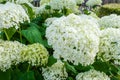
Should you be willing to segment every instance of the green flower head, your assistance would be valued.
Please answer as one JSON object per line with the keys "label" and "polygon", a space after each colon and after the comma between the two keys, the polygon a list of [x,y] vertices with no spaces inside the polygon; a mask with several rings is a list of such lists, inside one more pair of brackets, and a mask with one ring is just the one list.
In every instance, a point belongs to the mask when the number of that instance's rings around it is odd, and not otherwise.
{"label": "green flower head", "polygon": [[43,65],[47,64],[48,60],[48,56],[49,56],[48,52],[44,46],[38,43],[34,43],[34,44],[26,46],[27,47],[23,47],[23,49],[21,53],[21,58],[22,62],[25,62],[26,61],[33,66],[39,66],[37,65],[45,66]]}

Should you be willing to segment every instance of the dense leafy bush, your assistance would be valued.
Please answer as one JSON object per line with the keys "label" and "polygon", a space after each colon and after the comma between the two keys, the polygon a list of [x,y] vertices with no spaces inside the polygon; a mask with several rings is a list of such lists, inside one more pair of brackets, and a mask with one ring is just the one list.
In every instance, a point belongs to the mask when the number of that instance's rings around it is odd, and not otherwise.
{"label": "dense leafy bush", "polygon": [[100,7],[102,8],[99,8],[99,12],[98,15],[101,17],[107,15],[113,14],[117,14],[120,15],[120,4],[114,4],[116,3],[112,4],[114,3],[110,4],[106,4]]}

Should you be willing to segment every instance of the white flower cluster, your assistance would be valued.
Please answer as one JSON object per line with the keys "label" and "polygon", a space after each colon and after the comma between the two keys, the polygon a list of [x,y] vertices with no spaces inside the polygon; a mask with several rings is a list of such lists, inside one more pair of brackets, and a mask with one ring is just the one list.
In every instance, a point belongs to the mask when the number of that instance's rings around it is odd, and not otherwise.
{"label": "white flower cluster", "polygon": [[75,0],[77,4],[81,4],[84,3],[84,0]]}
{"label": "white flower cluster", "polygon": [[5,71],[11,67],[13,65],[15,65],[21,62],[28,61],[28,63],[29,63],[33,66],[42,65],[43,67],[46,63],[47,65],[49,55],[48,54],[48,53],[45,47],[42,45],[38,43],[37,43],[30,45],[26,46],[16,41],[6,41],[0,40],[0,70]]}
{"label": "white flower cluster", "polygon": [[41,0],[40,3],[40,5],[48,4],[51,0]]}
{"label": "white flower cluster", "polygon": [[16,0],[18,1],[14,1],[19,4],[25,3],[29,3],[33,1],[34,0]]}
{"label": "white flower cluster", "polygon": [[38,43],[34,43],[34,44],[23,47],[22,51],[21,52],[21,58],[22,62],[25,62],[26,61],[33,66],[38,66],[39,65],[43,66],[47,64],[49,55],[48,52],[44,46]]}
{"label": "white flower cluster", "polygon": [[109,27],[116,28],[120,28],[120,16],[115,14],[110,14],[112,15],[102,17],[99,21],[100,26],[104,28],[111,28]]}
{"label": "white flower cluster", "polygon": [[[66,14],[73,13],[79,13],[78,7],[76,1],[74,0],[48,0],[50,1],[46,0],[45,1],[41,1],[41,6],[40,7],[36,9],[36,14],[39,15],[37,14],[48,13],[54,13],[56,9],[57,10],[58,10],[62,12],[62,13],[66,12]],[[44,7],[49,6],[50,6],[50,9],[47,9]],[[66,10],[66,11],[65,12],[65,10]]]}
{"label": "white flower cluster", "polygon": [[91,70],[83,73],[79,73],[76,77],[76,80],[110,80],[110,79],[105,73],[101,72],[91,69]]}
{"label": "white flower cluster", "polygon": [[16,41],[12,42],[13,41],[4,41],[0,40],[0,70],[5,71],[11,67],[11,65],[15,65],[19,63],[21,59],[20,58],[20,53],[23,46],[26,46]]}
{"label": "white flower cluster", "polygon": [[58,61],[51,66],[52,67],[43,68],[42,70],[42,74],[45,80],[67,80],[65,79],[69,76],[68,75],[66,71],[66,67],[65,69],[64,63],[62,63],[59,59]]}
{"label": "white flower cluster", "polygon": [[88,0],[86,3],[87,6],[92,7],[96,5],[101,5],[102,4],[102,0]]}
{"label": "white flower cluster", "polygon": [[48,40],[48,44],[51,45],[52,45],[53,49],[55,50],[53,56],[57,58],[64,58],[65,61],[69,61],[76,65],[80,63],[85,66],[93,63],[97,52],[98,52],[99,48],[99,39],[100,31],[99,26],[94,19],[92,19],[88,16],[78,16],[74,14],[70,14],[69,16],[65,17],[64,16],[53,21],[51,25],[46,29],[46,36]]}
{"label": "white flower cluster", "polygon": [[76,9],[76,1],[74,0],[51,0],[50,3],[51,9],[56,10],[63,10],[64,8],[70,10],[75,11]]}
{"label": "white flower cluster", "polygon": [[120,29],[110,28],[108,28],[101,31],[100,42],[100,46],[99,44],[100,47],[98,55],[98,59],[100,59],[104,61],[114,60],[116,64],[120,64]]}
{"label": "white flower cluster", "polygon": [[25,21],[29,21],[29,18],[25,11],[21,5],[18,5],[13,3],[7,2],[6,4],[2,5],[0,5],[0,29],[7,28],[7,29],[11,27],[15,27],[16,29],[20,28],[18,27],[19,23],[23,23]]}
{"label": "white flower cluster", "polygon": [[56,17],[51,17],[53,18],[49,18],[45,20],[46,26],[47,26],[51,25],[54,20],[59,19]]}
{"label": "white flower cluster", "polygon": [[35,13],[37,15],[42,14],[45,13],[43,14],[48,14],[53,13],[53,10],[49,9],[46,9],[46,6],[50,5],[48,4],[44,4],[40,6],[41,7],[36,8]]}

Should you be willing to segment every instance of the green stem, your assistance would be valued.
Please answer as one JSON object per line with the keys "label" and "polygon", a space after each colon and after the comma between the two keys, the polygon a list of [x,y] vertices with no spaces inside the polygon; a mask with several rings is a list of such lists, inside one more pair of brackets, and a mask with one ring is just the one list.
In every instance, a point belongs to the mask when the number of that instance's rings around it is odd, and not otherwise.
{"label": "green stem", "polygon": [[66,12],[64,7],[63,10],[63,14],[66,15]]}
{"label": "green stem", "polygon": [[6,36],[7,40],[11,40],[10,39],[6,31],[6,29],[4,29],[4,32]]}
{"label": "green stem", "polygon": [[21,28],[19,28],[20,38],[21,43],[22,43],[22,39]]}
{"label": "green stem", "polygon": [[29,64],[27,69],[27,73],[28,72],[30,68],[30,64]]}

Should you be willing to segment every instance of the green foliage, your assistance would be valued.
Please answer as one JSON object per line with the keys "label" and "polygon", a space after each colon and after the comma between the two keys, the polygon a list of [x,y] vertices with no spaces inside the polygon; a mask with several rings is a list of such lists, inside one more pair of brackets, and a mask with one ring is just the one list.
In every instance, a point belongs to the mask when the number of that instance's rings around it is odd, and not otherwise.
{"label": "green foliage", "polygon": [[34,73],[33,71],[27,71],[29,72],[25,72],[24,75],[23,73],[20,79],[18,80],[35,80]]}
{"label": "green foliage", "polygon": [[50,56],[48,60],[48,62],[47,66],[51,66],[55,63],[57,62],[57,58],[56,60],[53,56]]}
{"label": "green foliage", "polygon": [[89,15],[90,15],[90,12],[86,9],[83,10],[84,14]]}
{"label": "green foliage", "polygon": [[72,77],[68,77],[67,80],[74,80]]}
{"label": "green foliage", "polygon": [[11,71],[9,70],[8,70],[5,72],[0,71],[0,80],[11,80],[11,74],[10,76]]}
{"label": "green foliage", "polygon": [[102,71],[106,73],[108,73],[109,69],[109,64],[107,62],[97,61],[96,61],[93,65],[96,70]]}
{"label": "green foliage", "polygon": [[40,32],[39,29],[40,29],[39,26],[33,23],[32,23],[29,25],[31,26],[26,29],[21,31],[22,34],[27,40],[30,44],[35,43],[39,43],[44,45],[46,47],[51,47],[49,46],[48,46],[47,42],[48,41],[42,38],[45,38],[41,36],[45,35],[45,30],[42,31],[44,32]]}
{"label": "green foliage", "polygon": [[49,9],[47,10],[51,9],[51,6],[47,5],[46,4],[45,9]]}
{"label": "green foliage", "polygon": [[0,32],[0,39],[4,39],[4,32]]}
{"label": "green foliage", "polygon": [[42,74],[40,73],[43,73],[39,70],[34,70],[34,72],[35,80],[44,80]]}
{"label": "green foliage", "polygon": [[38,43],[36,42],[40,43],[43,43],[42,40],[41,34],[38,29],[38,28],[32,25],[31,26],[26,29],[27,30],[22,30],[21,32],[24,37],[31,43]]}
{"label": "green foliage", "polygon": [[13,27],[12,27],[8,29],[4,29],[4,33],[5,33],[7,39],[8,37],[9,41],[15,33],[16,31],[17,30]]}
{"label": "green foliage", "polygon": [[72,73],[76,75],[78,73],[74,66],[69,64],[68,62],[65,62],[65,66],[67,70],[67,72]]}
{"label": "green foliage", "polygon": [[12,73],[12,78],[9,80],[35,80],[34,73],[33,71],[23,72],[22,73],[19,69],[15,69]]}
{"label": "green foliage", "polygon": [[25,3],[24,3],[22,5],[26,10],[26,11],[30,18],[31,19],[35,18],[35,13],[30,5],[29,7],[29,4]]}
{"label": "green foliage", "polygon": [[114,4],[116,3],[112,4],[106,4],[99,8],[99,11],[98,16],[102,17],[103,16],[112,14],[116,14],[120,15],[120,4]]}
{"label": "green foliage", "polygon": [[75,67],[77,71],[82,72],[88,71],[94,67],[90,65],[88,66],[83,66],[80,64],[78,65],[75,66]]}

